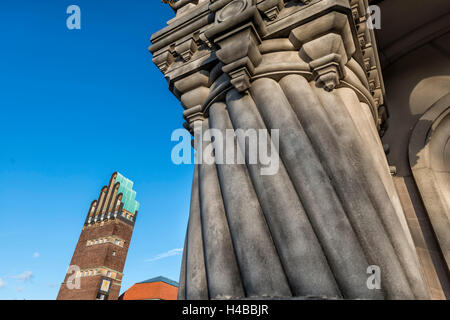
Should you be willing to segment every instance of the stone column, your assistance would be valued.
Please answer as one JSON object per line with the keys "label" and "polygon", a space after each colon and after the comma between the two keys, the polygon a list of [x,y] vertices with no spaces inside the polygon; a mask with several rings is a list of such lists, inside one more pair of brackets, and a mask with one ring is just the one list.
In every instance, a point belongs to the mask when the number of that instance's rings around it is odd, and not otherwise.
{"label": "stone column", "polygon": [[[201,144],[201,151],[210,159],[195,166],[190,215],[180,278],[180,299],[273,298],[376,299],[427,299],[428,295],[412,242],[378,135],[385,119],[384,89],[372,30],[365,28],[367,0],[343,0],[290,1],[276,0],[183,1],[174,7],[177,14],[166,27],[152,36],[153,60],[168,80],[170,89],[180,100],[184,109],[185,126]],[[252,155],[262,144],[279,160],[276,172],[262,174],[267,164],[252,161]],[[229,135],[227,129],[243,132],[250,130],[263,131],[273,135],[259,135],[258,148],[236,134]],[[381,281],[375,287],[367,286],[369,265],[380,269]],[[233,149],[233,163],[218,161],[225,158]],[[278,149],[272,142],[278,136]]]}

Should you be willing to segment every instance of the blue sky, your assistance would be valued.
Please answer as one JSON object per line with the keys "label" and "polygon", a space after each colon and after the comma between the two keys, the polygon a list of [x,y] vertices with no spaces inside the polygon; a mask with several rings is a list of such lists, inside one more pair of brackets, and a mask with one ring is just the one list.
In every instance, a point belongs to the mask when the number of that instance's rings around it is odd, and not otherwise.
{"label": "blue sky", "polygon": [[[107,184],[112,173],[117,170],[133,181],[141,207],[124,271],[123,291],[136,282],[162,275],[178,281],[181,256],[187,222],[193,166],[172,164],[170,154],[175,142],[170,141],[171,131],[182,127],[182,107],[169,91],[162,75],[152,63],[148,48],[151,34],[162,28],[173,15],[172,9],[158,0],[75,0],[69,1],[15,0],[0,2],[0,108],[2,112],[0,122],[0,299],[55,299],[72,255],[91,201],[97,197],[102,186]],[[66,26],[67,6],[75,4],[81,8],[81,30],[68,30]]]}

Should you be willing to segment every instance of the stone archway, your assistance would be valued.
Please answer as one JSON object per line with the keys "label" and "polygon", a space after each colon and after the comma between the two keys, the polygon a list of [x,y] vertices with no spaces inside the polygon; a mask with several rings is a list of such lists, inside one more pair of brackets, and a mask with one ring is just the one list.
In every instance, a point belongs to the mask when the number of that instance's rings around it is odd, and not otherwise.
{"label": "stone archway", "polygon": [[430,218],[435,233],[448,267],[450,267],[450,94],[447,94],[424,113],[415,126],[410,139],[409,148],[409,160],[413,175]]}

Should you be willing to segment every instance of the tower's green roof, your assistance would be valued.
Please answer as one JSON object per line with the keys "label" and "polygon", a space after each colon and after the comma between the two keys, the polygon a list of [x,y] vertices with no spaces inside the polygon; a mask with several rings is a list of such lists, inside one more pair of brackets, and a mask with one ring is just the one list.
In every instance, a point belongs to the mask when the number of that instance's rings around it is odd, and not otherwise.
{"label": "tower's green roof", "polygon": [[117,173],[116,182],[119,182],[120,184],[118,191],[118,193],[123,193],[122,202],[124,204],[123,208],[128,211],[134,214],[138,209],[139,211],[139,202],[135,201],[136,193],[132,188],[134,183],[119,173]]}

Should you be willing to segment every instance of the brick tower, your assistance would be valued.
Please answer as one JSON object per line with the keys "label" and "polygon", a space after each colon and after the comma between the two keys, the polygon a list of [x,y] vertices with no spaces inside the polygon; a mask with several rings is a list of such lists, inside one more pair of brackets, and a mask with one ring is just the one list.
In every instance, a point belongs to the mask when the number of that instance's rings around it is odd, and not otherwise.
{"label": "brick tower", "polygon": [[57,300],[114,300],[118,299],[123,275],[123,270],[139,207],[139,203],[135,200],[136,192],[132,190],[133,182],[117,172],[112,175],[108,186],[103,186],[98,200],[94,200],[91,205],[67,273],[58,293]]}

